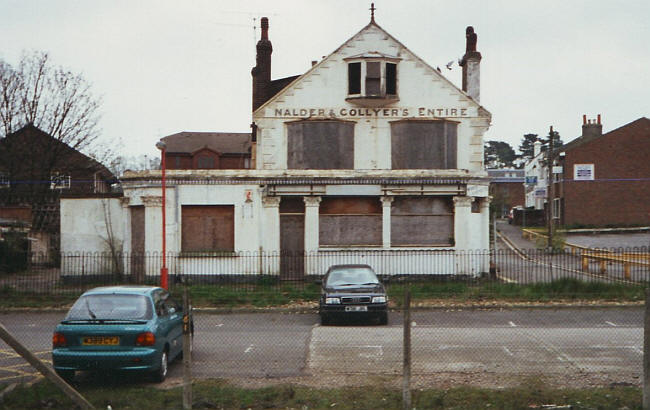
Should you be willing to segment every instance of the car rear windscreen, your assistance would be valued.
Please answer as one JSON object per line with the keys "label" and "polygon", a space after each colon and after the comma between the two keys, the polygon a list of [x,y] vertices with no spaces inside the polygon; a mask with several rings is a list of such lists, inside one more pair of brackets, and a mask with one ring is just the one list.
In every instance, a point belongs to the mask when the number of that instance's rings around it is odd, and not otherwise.
{"label": "car rear windscreen", "polygon": [[148,320],[152,318],[153,312],[149,298],[143,295],[121,294],[97,294],[83,296],[77,300],[68,313],[65,320],[111,319],[118,320]]}

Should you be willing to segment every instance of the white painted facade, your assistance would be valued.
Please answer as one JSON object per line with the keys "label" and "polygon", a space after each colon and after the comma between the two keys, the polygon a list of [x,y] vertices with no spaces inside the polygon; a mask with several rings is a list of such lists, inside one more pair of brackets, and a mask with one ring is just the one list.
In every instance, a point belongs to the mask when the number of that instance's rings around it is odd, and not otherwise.
{"label": "white painted facade", "polygon": [[[281,251],[281,221],[280,208],[284,197],[301,198],[304,205],[304,275],[322,275],[329,265],[340,263],[370,263],[380,274],[463,274],[476,275],[488,271],[488,256],[467,258],[464,252],[489,249],[489,213],[488,178],[483,166],[483,135],[490,125],[491,116],[480,104],[415,55],[372,21],[344,44],[282,90],[253,112],[253,120],[257,127],[257,144],[255,151],[255,170],[168,170],[166,198],[166,246],[169,253],[177,256],[169,266],[169,272],[195,275],[246,274],[281,275],[281,258],[254,258],[255,255],[278,255]],[[343,120],[354,124],[354,169],[288,169],[288,124],[296,120]],[[391,123],[400,120],[449,120],[457,123],[455,169],[391,169]],[[446,198],[453,206],[453,238],[446,246],[394,246],[391,242],[391,212],[395,198],[400,196]],[[335,197],[374,198],[381,202],[381,242],[373,246],[323,246],[319,237],[319,212],[322,200]],[[144,206],[144,252],[152,254],[160,252],[162,245],[161,171],[126,172],[122,179],[124,198],[121,203],[111,202],[113,228],[121,227],[119,235],[125,252],[133,251],[131,218],[135,207]],[[228,205],[234,208],[234,252],[218,254],[187,254],[182,248],[183,205]],[[397,99],[369,102],[350,99],[348,93],[348,62],[384,60],[397,62]],[[67,212],[68,207],[82,207],[91,221],[101,220],[100,205],[70,201],[62,209],[62,247],[64,252],[77,250],[101,251],[101,239],[89,239],[97,229],[95,222],[84,226],[75,222],[78,212]],[[409,251],[426,251],[415,266],[392,256]],[[158,275],[159,260],[147,259],[146,274]]]}

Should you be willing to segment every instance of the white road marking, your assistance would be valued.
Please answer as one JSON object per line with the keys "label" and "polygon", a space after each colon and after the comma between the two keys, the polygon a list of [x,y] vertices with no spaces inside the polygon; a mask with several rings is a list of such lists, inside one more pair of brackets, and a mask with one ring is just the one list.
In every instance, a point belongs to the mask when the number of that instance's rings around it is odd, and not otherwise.
{"label": "white road marking", "polygon": [[248,348],[243,352],[245,353],[249,353],[253,348],[253,344],[250,344]]}
{"label": "white road marking", "polygon": [[619,326],[614,323],[609,321],[605,321],[605,323],[613,327],[616,327]]}
{"label": "white road marking", "polygon": [[222,327],[223,325],[223,323],[222,323],[215,325],[215,327]]}
{"label": "white road marking", "polygon": [[502,348],[508,355],[513,356],[515,355],[505,346],[502,346]]}
{"label": "white road marking", "polygon": [[643,350],[639,347],[635,346],[630,347],[636,352],[642,355],[644,354]]}
{"label": "white road marking", "polygon": [[509,325],[512,327],[516,327],[516,324],[514,322],[510,321],[509,320]]}

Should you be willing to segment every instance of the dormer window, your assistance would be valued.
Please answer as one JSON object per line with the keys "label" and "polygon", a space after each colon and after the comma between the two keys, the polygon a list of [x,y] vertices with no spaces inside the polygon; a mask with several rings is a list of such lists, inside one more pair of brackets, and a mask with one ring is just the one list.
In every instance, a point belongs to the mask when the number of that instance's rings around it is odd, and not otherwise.
{"label": "dormer window", "polygon": [[400,59],[396,57],[376,52],[345,58],[348,63],[348,96],[347,101],[364,106],[380,106],[392,103],[398,100],[397,91],[397,64]]}

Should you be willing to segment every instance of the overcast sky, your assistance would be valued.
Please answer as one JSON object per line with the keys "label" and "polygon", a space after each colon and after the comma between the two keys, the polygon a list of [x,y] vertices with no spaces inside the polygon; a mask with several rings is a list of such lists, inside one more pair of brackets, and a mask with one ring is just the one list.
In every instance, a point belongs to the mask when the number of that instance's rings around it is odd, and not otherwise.
{"label": "overcast sky", "polygon": [[[158,138],[181,131],[213,131],[248,132],[251,119],[251,70],[255,60],[255,43],[259,37],[259,18],[269,16],[273,52],[272,79],[301,74],[308,70],[311,62],[329,54],[368,23],[370,1],[337,0],[317,1],[245,1],[217,0],[168,1],[0,0],[0,58],[15,64],[24,50],[48,51],[54,63],[83,74],[103,100],[101,125],[105,140],[123,140],[122,152],[129,155],[139,154],[158,155],[154,145]],[[448,71],[444,64],[458,60],[465,50],[465,26],[473,25],[478,35],[478,49],[481,53],[481,104],[493,114],[492,125],[484,139],[505,141],[517,148],[525,132],[546,135],[552,124],[566,143],[580,135],[583,113],[592,119],[601,114],[605,133],[643,116],[650,118],[650,0],[605,1],[557,0],[538,1],[510,0],[443,1],[435,0],[376,0],[376,22],[431,66],[441,66],[444,75],[460,87],[461,77],[457,63]]]}

